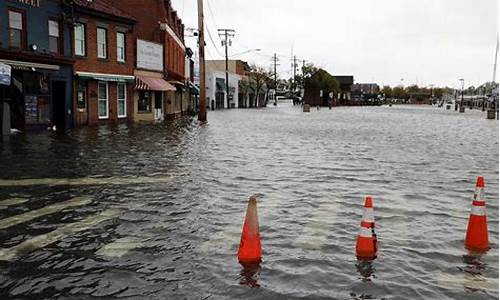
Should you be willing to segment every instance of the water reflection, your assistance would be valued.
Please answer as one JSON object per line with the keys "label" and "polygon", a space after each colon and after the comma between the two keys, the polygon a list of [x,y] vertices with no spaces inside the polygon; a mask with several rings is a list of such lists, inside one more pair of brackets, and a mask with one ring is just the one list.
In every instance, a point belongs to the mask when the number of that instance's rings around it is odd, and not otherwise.
{"label": "water reflection", "polygon": [[359,260],[358,259],[358,263],[356,265],[357,270],[360,274],[362,276],[362,280],[365,281],[371,281],[371,277],[375,278],[374,273],[376,269],[373,266],[373,261]]}
{"label": "water reflection", "polygon": [[241,264],[243,268],[242,269],[240,273],[240,279],[239,283],[242,285],[246,285],[250,287],[251,288],[256,288],[260,287],[259,283],[258,282],[258,278],[260,274],[261,267],[260,264]]}
{"label": "water reflection", "polygon": [[466,265],[463,267],[458,267],[458,269],[464,273],[464,281],[463,283],[465,292],[473,292],[484,291],[483,286],[488,282],[482,275],[486,268],[486,264],[482,260],[482,253],[472,252],[469,251],[469,253],[462,256],[463,261]]}

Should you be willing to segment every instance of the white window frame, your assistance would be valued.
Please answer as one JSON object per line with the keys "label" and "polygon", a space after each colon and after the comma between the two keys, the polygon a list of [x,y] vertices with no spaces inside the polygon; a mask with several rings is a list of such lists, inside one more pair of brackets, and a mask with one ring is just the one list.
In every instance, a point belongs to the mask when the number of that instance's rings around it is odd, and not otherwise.
{"label": "white window frame", "polygon": [[[98,92],[97,90],[98,96],[98,118],[101,119],[108,119],[109,117],[109,87],[108,82],[104,81],[99,81],[98,84]],[[104,100],[106,103],[106,114],[105,116],[101,116],[100,111],[100,102]],[[100,98],[100,89],[99,85],[102,85],[100,84],[105,84],[106,88],[106,98]]]}
{"label": "white window frame", "polygon": [[[86,28],[84,24],[82,23],[77,23],[74,27],[74,47],[75,55],[78,56],[85,56],[86,54],[86,45],[85,34]],[[81,28],[82,32],[82,39],[78,39],[77,34],[77,28]],[[82,49],[78,49],[78,44],[80,44],[81,48]],[[78,51],[81,50],[81,53]]]}
{"label": "white window frame", "polygon": [[[126,83],[118,83],[117,86],[117,112],[118,118],[126,118],[127,116],[127,100],[126,102],[127,96],[127,87]],[[123,86],[124,92],[124,98],[122,99],[119,98],[119,92],[120,86]],[[123,101],[124,103],[124,114],[122,115],[118,114],[120,113],[120,101]]]}
{"label": "white window frame", "polygon": [[[107,59],[108,55],[107,50],[107,28],[97,27],[97,52],[97,57],[101,59]],[[100,37],[99,33],[102,32],[104,35],[104,41],[100,41]],[[102,46],[103,46],[102,51],[104,53],[100,53],[101,47]]]}
{"label": "white window frame", "polygon": [[[126,33],[118,31],[117,32],[116,44],[117,52],[117,61],[120,62],[125,62],[126,60]],[[121,35],[123,36],[123,44],[121,45],[119,45],[118,40],[119,42],[118,36]],[[122,54],[123,58],[120,57]],[[120,52],[121,50],[122,52],[122,53]]]}

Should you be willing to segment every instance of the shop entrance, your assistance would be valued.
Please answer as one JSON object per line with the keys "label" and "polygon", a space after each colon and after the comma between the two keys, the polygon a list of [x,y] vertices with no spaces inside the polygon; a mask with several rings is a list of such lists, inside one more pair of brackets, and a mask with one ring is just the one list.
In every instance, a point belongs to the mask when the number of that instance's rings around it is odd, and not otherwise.
{"label": "shop entrance", "polygon": [[158,91],[157,91],[153,94],[155,95],[154,100],[154,113],[155,121],[163,121],[163,93]]}
{"label": "shop entrance", "polygon": [[58,128],[65,128],[65,105],[66,85],[64,81],[52,81],[52,91],[51,95],[52,101],[53,123]]}

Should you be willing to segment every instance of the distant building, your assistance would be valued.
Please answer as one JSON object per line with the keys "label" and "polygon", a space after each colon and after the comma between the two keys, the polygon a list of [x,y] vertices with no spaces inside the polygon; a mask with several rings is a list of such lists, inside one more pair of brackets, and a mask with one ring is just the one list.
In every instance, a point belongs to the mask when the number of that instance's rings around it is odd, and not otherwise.
{"label": "distant building", "polygon": [[353,86],[354,81],[354,77],[352,76],[346,76],[334,75],[334,77],[339,83],[341,92],[337,94],[337,100],[339,105],[348,105],[351,99],[352,86]]}
{"label": "distant building", "polygon": [[210,109],[237,108],[249,107],[251,104],[250,94],[245,92],[245,89],[241,87],[241,83],[243,80],[247,80],[247,75],[250,69],[246,62],[239,60],[228,60],[229,94],[227,96],[225,68],[225,60],[207,60],[205,66],[206,66],[207,88],[207,104]]}

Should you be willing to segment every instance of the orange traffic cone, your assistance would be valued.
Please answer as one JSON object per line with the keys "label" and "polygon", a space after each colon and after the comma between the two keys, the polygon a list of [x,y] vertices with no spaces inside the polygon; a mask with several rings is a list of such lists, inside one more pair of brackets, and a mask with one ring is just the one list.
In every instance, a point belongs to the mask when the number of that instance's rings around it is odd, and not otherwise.
{"label": "orange traffic cone", "polygon": [[252,196],[249,200],[247,211],[242,231],[242,234],[238,254],[238,259],[240,263],[245,264],[251,264],[260,263],[262,255],[258,218],[257,211],[257,202],[256,198]]}
{"label": "orange traffic cone", "polygon": [[359,234],[357,238],[356,245],[356,255],[358,259],[365,260],[374,260],[377,256],[377,238],[374,230],[375,224],[373,213],[373,202],[372,198],[368,196],[365,201],[364,209],[365,209],[363,217]]}
{"label": "orange traffic cone", "polygon": [[476,189],[473,201],[465,239],[465,247],[470,250],[482,252],[488,250],[489,248],[487,221],[484,196],[484,178],[480,176],[477,178]]}

